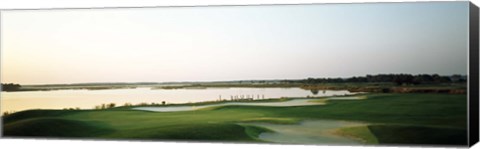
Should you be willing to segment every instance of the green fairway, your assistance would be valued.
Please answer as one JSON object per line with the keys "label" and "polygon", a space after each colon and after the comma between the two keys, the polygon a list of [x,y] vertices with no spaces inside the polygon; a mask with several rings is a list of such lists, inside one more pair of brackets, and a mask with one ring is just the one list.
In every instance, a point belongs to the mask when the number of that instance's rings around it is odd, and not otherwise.
{"label": "green fairway", "polygon": [[369,144],[375,144],[379,143],[376,137],[375,136],[368,127],[369,126],[359,126],[355,127],[351,127],[343,128],[337,131],[336,133],[339,135],[345,136],[348,137],[355,138],[359,140],[364,143]]}
{"label": "green fairway", "polygon": [[[225,106],[194,111],[174,112],[157,112],[139,111],[124,107],[102,110],[34,110],[19,112],[3,117],[4,123],[4,135],[9,137],[18,136],[80,137],[114,139],[174,140],[216,141],[229,142],[265,142],[257,137],[263,132],[272,132],[272,130],[247,123],[263,123],[293,125],[305,120],[335,120],[363,122],[370,125],[358,128],[344,128],[337,130],[336,135],[372,144],[435,144],[466,145],[462,140],[467,134],[466,95],[462,94],[367,94],[365,99],[359,100],[327,100],[325,105],[317,105],[286,107],[247,106]],[[447,135],[457,137],[457,139],[448,139]]]}

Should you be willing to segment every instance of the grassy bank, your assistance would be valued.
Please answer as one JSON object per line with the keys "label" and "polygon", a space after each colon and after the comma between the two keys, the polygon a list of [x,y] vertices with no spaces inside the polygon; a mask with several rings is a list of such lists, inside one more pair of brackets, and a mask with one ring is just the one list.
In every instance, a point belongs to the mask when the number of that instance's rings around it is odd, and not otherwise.
{"label": "grassy bank", "polygon": [[[366,143],[395,144],[439,144],[460,145],[465,143],[461,137],[467,135],[466,128],[467,119],[466,114],[466,94],[368,94],[365,100],[328,100],[326,105],[287,107],[230,106],[211,108],[207,110],[176,112],[152,112],[131,110],[125,107],[101,110],[34,110],[15,113],[4,117],[4,136],[28,136],[75,137],[118,139],[176,140],[215,141],[240,142],[261,142],[256,136],[262,132],[267,132],[267,129],[241,125],[246,122],[259,121],[275,123],[295,124],[296,121],[322,119],[357,121],[365,122],[371,124],[361,130],[352,129],[344,131],[344,135],[369,141]],[[439,136],[454,136],[459,139],[447,139]],[[54,129],[65,125],[70,127],[59,129]],[[423,139],[410,139],[418,135]]]}

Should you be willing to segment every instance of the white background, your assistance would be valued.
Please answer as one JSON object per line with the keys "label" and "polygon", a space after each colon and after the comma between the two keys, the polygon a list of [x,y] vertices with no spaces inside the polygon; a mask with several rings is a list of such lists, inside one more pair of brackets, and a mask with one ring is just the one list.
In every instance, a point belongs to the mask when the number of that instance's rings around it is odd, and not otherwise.
{"label": "white background", "polygon": [[[407,147],[367,146],[329,146],[295,145],[238,144],[220,143],[207,143],[151,142],[127,141],[102,141],[78,140],[35,139],[0,139],[0,148],[4,149],[15,148],[40,148],[85,149],[101,148],[105,149],[109,148],[124,149],[169,148],[198,148],[221,149],[263,149],[267,148],[272,149],[314,149],[323,148],[344,149],[348,148],[367,149],[391,148],[392,149],[407,148],[411,149],[430,148],[434,147]],[[98,7],[130,7],[153,6],[181,6],[204,5],[235,5],[258,4],[297,4],[320,3],[340,3],[363,2],[396,2],[419,1],[426,1],[424,0],[347,0],[343,1],[337,0],[227,0],[184,0],[180,1],[170,0],[0,0],[0,9],[21,9],[44,8],[75,8]],[[472,0],[475,4],[480,5],[480,0]],[[478,144],[474,148],[480,148]],[[434,0],[437,1],[444,1],[442,0]]]}

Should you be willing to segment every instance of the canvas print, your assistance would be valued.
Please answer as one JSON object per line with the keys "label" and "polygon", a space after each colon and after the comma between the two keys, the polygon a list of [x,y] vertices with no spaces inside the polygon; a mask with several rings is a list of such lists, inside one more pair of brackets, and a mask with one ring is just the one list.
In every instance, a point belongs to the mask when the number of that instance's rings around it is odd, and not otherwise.
{"label": "canvas print", "polygon": [[324,145],[437,145],[467,146],[468,124],[467,102],[469,27],[469,2],[422,2],[418,3],[378,3],[230,6],[127,8],[81,9],[11,10],[1,12],[1,89],[2,137],[15,138],[36,138],[215,142],[289,144]]}

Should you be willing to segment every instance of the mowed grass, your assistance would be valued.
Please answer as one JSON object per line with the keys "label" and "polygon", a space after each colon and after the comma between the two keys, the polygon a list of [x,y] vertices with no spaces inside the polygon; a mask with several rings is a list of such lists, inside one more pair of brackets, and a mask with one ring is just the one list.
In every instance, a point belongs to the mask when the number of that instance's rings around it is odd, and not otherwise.
{"label": "mowed grass", "polygon": [[[153,112],[130,110],[126,108],[122,108],[103,110],[75,110],[71,111],[53,110],[36,110],[20,112],[4,117],[4,136],[50,136],[66,137],[70,133],[72,137],[81,137],[115,139],[169,140],[219,141],[226,142],[263,142],[256,137],[261,133],[270,131],[264,128],[242,124],[251,121],[262,121],[272,123],[282,123],[291,124],[301,120],[329,119],[367,122],[371,125],[361,130],[347,131],[347,135],[352,136],[375,143],[386,144],[440,144],[465,145],[458,139],[449,139],[436,137],[437,135],[452,136],[466,136],[467,113],[466,109],[467,101],[466,95],[444,94],[369,94],[365,100],[328,100],[326,105],[320,105],[289,107],[230,106],[213,108],[206,110],[178,112]],[[62,123],[66,125],[78,124],[79,129],[66,130],[67,134],[57,133],[55,127]],[[38,132],[34,135],[31,134],[31,128],[50,130]],[[39,120],[43,123],[55,123],[55,125],[37,125]],[[418,134],[423,139],[411,139]],[[91,131],[101,133],[87,133]]]}
{"label": "mowed grass", "polygon": [[366,144],[375,144],[379,143],[379,142],[375,136],[368,127],[369,126],[358,126],[356,127],[349,127],[340,129],[335,132],[336,134],[357,139]]}
{"label": "mowed grass", "polygon": [[93,137],[104,134],[112,132],[112,128],[104,127],[100,124],[91,123],[73,120],[62,119],[58,118],[32,118],[9,123],[5,125],[3,133],[7,135],[14,135],[33,137],[72,137],[70,138],[79,137]]}
{"label": "mowed grass", "polygon": [[379,142],[386,144],[423,144],[446,145],[458,145],[467,144],[467,132],[465,129],[459,128],[432,127],[420,126],[397,125],[372,125],[368,127],[373,135],[377,136]]}
{"label": "mowed grass", "polygon": [[427,125],[434,125],[450,127],[466,128],[467,124],[467,99],[466,95],[445,94],[372,94],[365,100],[329,100],[325,106],[312,106],[285,108],[275,113],[282,116],[287,116],[308,118],[331,119],[362,121],[374,123],[393,123],[404,124]]}

